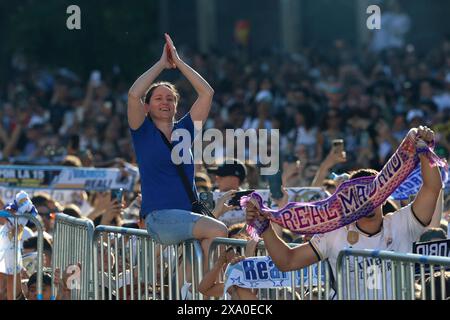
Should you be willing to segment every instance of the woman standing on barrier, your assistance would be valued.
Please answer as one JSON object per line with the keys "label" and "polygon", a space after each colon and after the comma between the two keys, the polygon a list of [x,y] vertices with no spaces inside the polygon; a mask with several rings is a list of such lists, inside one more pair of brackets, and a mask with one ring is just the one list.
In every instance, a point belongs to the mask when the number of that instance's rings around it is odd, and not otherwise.
{"label": "woman standing on barrier", "polygon": [[[186,145],[185,137],[186,129],[190,136],[189,147],[193,146],[194,126],[199,129],[208,117],[214,92],[210,85],[195,71],[184,62],[180,58],[170,37],[166,34],[166,41],[161,58],[147,71],[138,78],[130,89],[128,96],[128,121],[140,171],[141,180],[142,202],[141,215],[145,220],[148,233],[156,241],[163,244],[176,244],[191,239],[197,239],[201,241],[207,262],[207,250],[214,237],[227,237],[227,229],[224,224],[212,218],[192,212],[192,204],[175,165],[172,155],[170,148],[177,146],[181,141],[171,141],[179,138],[176,133],[183,133],[183,145]],[[195,89],[198,96],[190,111],[179,120],[175,122],[175,116],[180,97],[174,85],[168,82],[153,82],[164,69],[179,69]],[[183,156],[183,149],[181,153],[182,160],[186,158],[190,161],[183,161],[182,168],[193,192],[195,192],[194,177],[194,167],[191,149],[188,154]]]}

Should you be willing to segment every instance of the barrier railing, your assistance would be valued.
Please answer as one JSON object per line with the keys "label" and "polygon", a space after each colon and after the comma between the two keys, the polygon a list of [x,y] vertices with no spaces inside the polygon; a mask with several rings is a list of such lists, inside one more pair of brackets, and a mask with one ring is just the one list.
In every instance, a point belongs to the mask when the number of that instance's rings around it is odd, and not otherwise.
{"label": "barrier railing", "polygon": [[203,261],[201,247],[198,241],[192,241],[175,246],[166,246],[159,244],[152,240],[145,230],[106,226],[98,226],[95,230],[93,240],[93,268],[94,298],[104,300],[121,299],[126,300],[143,299],[148,300],[181,299],[182,282],[191,281],[192,285],[192,299],[202,299],[202,295],[197,291],[197,286],[202,277],[203,271],[202,265]]}
{"label": "barrier railing", "polygon": [[[331,281],[328,261],[322,261],[315,264],[297,271],[292,271],[292,282],[290,287],[267,289],[258,289],[258,296],[260,300],[293,300],[297,299],[306,300],[328,300],[332,298],[331,289]],[[212,243],[209,250],[208,261],[210,270],[214,263],[213,259],[219,255],[220,246],[224,246],[238,248],[243,256],[247,242],[246,240],[223,238],[215,238]],[[257,255],[267,256],[268,253],[262,241],[257,244],[256,251]],[[299,246],[295,242],[288,245],[292,247]],[[299,278],[298,283],[294,280]]]}
{"label": "barrier railing", "polygon": [[[59,282],[62,283],[64,273],[72,274],[65,284],[70,291],[72,300],[85,300],[89,299],[92,285],[91,279],[92,271],[92,243],[94,232],[94,225],[91,220],[85,219],[75,218],[62,213],[56,214],[53,238],[52,271],[54,275],[57,268],[61,269]],[[55,298],[57,289],[56,289],[53,276],[52,281],[52,293]]]}
{"label": "barrier railing", "polygon": [[[444,257],[397,253],[388,251],[346,249],[339,253],[337,261],[337,282],[338,300],[349,300],[353,299],[360,300],[393,300],[437,299],[438,295],[440,299],[445,299],[450,292],[446,292],[446,281],[450,281],[445,274],[446,268],[450,267],[450,258]],[[425,279],[428,273],[430,278]],[[431,291],[429,297],[427,291]],[[440,289],[436,292],[438,285]]]}
{"label": "barrier railing", "polygon": [[[9,233],[1,236],[9,237],[12,242],[12,247],[11,243],[4,243],[5,247],[3,248],[2,257],[0,257],[1,262],[6,269],[10,269],[10,253],[14,255],[12,263],[13,285],[13,294],[12,294],[14,301],[17,297],[17,280],[18,274],[22,268],[22,255],[20,246],[21,240],[20,234],[22,233],[21,229],[27,220],[32,222],[35,226],[37,230],[37,271],[36,269],[37,277],[36,285],[37,291],[37,299],[42,300],[43,259],[43,228],[37,218],[29,214],[24,214],[12,215],[7,211],[2,210],[0,213],[0,218],[11,219],[14,221],[11,229],[6,228],[6,225],[2,226],[2,232]],[[12,248],[12,252],[8,252],[10,248]],[[19,222],[20,219],[24,219]]]}

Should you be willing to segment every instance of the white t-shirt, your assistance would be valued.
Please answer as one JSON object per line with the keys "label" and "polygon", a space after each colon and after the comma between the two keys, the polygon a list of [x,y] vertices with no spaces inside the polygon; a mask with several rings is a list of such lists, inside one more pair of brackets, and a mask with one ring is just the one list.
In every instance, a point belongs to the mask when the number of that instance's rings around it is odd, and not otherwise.
{"label": "white t-shirt", "polygon": [[[387,214],[383,219],[382,229],[376,234],[370,236],[359,229],[355,223],[325,234],[316,235],[311,239],[310,243],[315,251],[320,256],[320,260],[328,259],[335,280],[337,280],[336,271],[338,254],[341,250],[349,248],[358,249],[371,249],[384,250],[405,253],[411,253],[413,242],[417,241],[425,228],[412,212],[410,204],[393,213]],[[376,259],[367,258],[368,274],[377,271],[377,283],[374,282],[374,277],[365,281],[369,289],[369,298],[371,299],[376,294],[378,299],[382,299],[381,271],[380,260]],[[350,276],[351,298],[355,300],[354,265],[354,260],[350,257]],[[363,259],[358,259],[359,265],[359,274],[360,298],[364,298]],[[347,241],[347,235],[349,231],[356,231],[359,235],[358,242],[352,245]],[[387,298],[391,299],[390,276],[390,272],[386,272],[387,289],[388,293]],[[346,293],[346,285],[344,279],[344,297],[349,297]],[[386,263],[386,271],[390,270],[390,263]],[[376,263],[379,267],[375,268],[372,263]],[[370,281],[372,285],[368,284]]]}

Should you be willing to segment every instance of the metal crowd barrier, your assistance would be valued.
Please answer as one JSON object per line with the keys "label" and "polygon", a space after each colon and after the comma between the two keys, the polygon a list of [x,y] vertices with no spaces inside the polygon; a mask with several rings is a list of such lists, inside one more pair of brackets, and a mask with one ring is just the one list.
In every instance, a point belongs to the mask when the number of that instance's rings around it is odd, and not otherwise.
{"label": "metal crowd barrier", "polygon": [[[444,272],[450,265],[450,258],[444,257],[397,253],[388,251],[346,249],[339,253],[337,261],[337,283],[338,299],[343,300],[408,300],[429,299],[434,300],[438,297],[444,301],[450,292],[446,292],[446,282],[450,280]],[[431,293],[428,297],[427,288]],[[435,290],[438,285],[440,290]]]}
{"label": "metal crowd barrier", "polygon": [[[292,283],[290,287],[267,289],[258,289],[258,298],[261,300],[293,300],[297,299],[304,300],[329,300],[333,297],[333,292],[331,288],[331,281],[328,261],[321,261],[315,264],[296,271],[292,271]],[[215,258],[220,254],[221,246],[232,247],[239,250],[243,256],[247,244],[246,240],[223,238],[216,238],[212,243],[209,250],[208,260],[209,269],[213,268]],[[258,256],[265,256],[269,255],[262,241],[257,244],[256,250]],[[295,274],[300,277],[300,282],[298,286],[295,282]],[[292,243],[288,246],[294,247],[300,245],[296,243]],[[315,274],[318,283],[312,281]]]}
{"label": "metal crowd barrier", "polygon": [[198,241],[192,241],[176,245],[166,246],[159,244],[152,240],[145,230],[106,226],[97,226],[94,233],[93,244],[93,256],[94,300],[148,300],[181,299],[181,291],[182,283],[190,281],[192,285],[191,300],[202,299],[202,295],[197,290],[198,284],[201,280],[203,272],[203,262],[201,246]]}
{"label": "metal crowd barrier", "polygon": [[[29,214],[17,215],[12,215],[7,211],[2,210],[0,213],[0,217],[3,218],[14,219],[13,234],[13,239],[11,239],[13,243],[13,250],[14,254],[13,265],[13,297],[14,301],[17,297],[17,293],[18,288],[16,287],[17,283],[17,271],[18,267],[22,267],[18,255],[22,256],[21,249],[22,248],[18,248],[21,240],[18,236],[20,227],[19,226],[19,219],[25,219],[30,221],[36,226],[37,232],[37,280],[36,284],[37,292],[37,300],[43,300],[42,291],[43,269],[43,228],[37,218]],[[6,253],[2,258],[7,260]],[[9,261],[3,261],[4,264],[7,265]],[[7,232],[6,228],[4,231]]]}
{"label": "metal crowd barrier", "polygon": [[[92,261],[92,241],[94,233],[94,225],[92,221],[87,219],[75,218],[62,213],[56,214],[53,238],[52,271],[54,275],[56,267],[60,269],[60,277],[59,282],[62,283],[64,274],[70,274],[65,284],[71,293],[71,300],[86,300],[90,298],[91,287]],[[52,294],[55,298],[57,294],[53,277],[52,280]]]}

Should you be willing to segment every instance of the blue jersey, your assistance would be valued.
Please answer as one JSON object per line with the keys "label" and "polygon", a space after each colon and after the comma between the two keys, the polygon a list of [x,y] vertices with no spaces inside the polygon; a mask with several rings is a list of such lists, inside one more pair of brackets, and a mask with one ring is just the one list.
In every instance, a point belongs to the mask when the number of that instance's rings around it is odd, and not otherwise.
{"label": "blue jersey", "polygon": [[[159,131],[153,122],[146,118],[141,126],[136,130],[130,129],[139,168],[141,184],[142,199],[141,214],[143,218],[150,212],[155,210],[170,209],[179,209],[191,211],[192,205],[178,173],[176,167],[171,158],[171,152],[165,143]],[[191,140],[189,146],[189,154],[190,164],[183,163],[183,168],[191,184],[192,189],[195,193],[194,174],[194,166],[191,148],[194,137],[194,125],[189,112],[182,119],[174,124],[173,130],[180,129],[187,129]],[[184,139],[172,143],[174,147]],[[180,152],[181,157],[184,152]]]}

